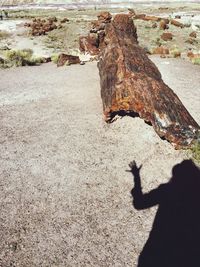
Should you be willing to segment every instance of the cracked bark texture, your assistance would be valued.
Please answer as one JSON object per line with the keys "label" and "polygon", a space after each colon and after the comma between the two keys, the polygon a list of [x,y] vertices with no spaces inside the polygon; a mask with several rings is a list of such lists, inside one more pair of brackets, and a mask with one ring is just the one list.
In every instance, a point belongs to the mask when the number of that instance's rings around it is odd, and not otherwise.
{"label": "cracked bark texture", "polygon": [[154,64],[148,57],[143,49],[138,45],[136,28],[130,16],[125,14],[117,14],[112,22],[107,24],[105,30],[105,36],[104,40],[105,46],[101,51],[100,57],[98,65],[100,76],[101,90],[101,94],[103,105],[103,109],[106,121],[111,122],[116,114],[129,113],[139,116],[154,127],[155,131],[160,137],[165,139],[172,143],[177,148],[182,148],[190,146],[192,142],[196,139],[199,131],[199,126],[192,117],[177,96],[163,81],[160,72]]}

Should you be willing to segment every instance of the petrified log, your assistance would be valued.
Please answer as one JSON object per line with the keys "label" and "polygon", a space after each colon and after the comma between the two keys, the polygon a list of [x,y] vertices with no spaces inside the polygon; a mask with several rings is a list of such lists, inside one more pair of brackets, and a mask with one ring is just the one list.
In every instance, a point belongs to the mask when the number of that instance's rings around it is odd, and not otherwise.
{"label": "petrified log", "polygon": [[172,19],[171,22],[171,24],[177,27],[183,28],[184,26],[184,24],[176,20]]}
{"label": "petrified log", "polygon": [[196,137],[199,127],[195,121],[191,116],[177,96],[162,80],[160,72],[151,60],[147,56],[143,49],[138,44],[136,30],[132,20],[128,15],[120,14],[115,16],[114,20],[110,23],[106,25],[104,41],[106,45],[104,49],[102,49],[98,66],[100,75],[101,89],[101,95],[103,103],[103,109],[106,121],[110,123],[116,114],[127,113],[131,113],[139,116],[152,125],[159,136],[166,139],[175,145],[176,148],[187,147]]}
{"label": "petrified log", "polygon": [[88,36],[83,36],[79,37],[79,48],[81,52],[86,52],[92,55],[98,55],[99,53],[99,43],[98,34],[94,33],[89,33]]}
{"label": "petrified log", "polygon": [[58,58],[57,64],[57,68],[58,67],[66,65],[76,64],[80,64],[80,60],[79,56],[75,56],[62,53],[61,53]]}
{"label": "petrified log", "polygon": [[105,33],[104,31],[106,24],[110,23],[112,16],[109,12],[102,12],[97,16],[98,18],[98,20],[92,22],[92,28],[87,36],[81,36],[79,39],[79,47],[80,51],[84,53],[88,53],[92,55],[98,55],[100,51],[104,46],[103,41]]}

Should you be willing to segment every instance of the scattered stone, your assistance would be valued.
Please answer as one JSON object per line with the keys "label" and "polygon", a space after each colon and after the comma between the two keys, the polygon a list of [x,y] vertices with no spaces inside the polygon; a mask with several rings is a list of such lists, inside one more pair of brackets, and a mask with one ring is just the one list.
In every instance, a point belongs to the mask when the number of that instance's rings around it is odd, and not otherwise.
{"label": "scattered stone", "polygon": [[153,126],[156,132],[160,137],[164,138],[173,144],[177,148],[188,147],[197,137],[200,127],[191,116],[177,96],[163,81],[160,73],[156,66],[148,57],[142,48],[138,45],[136,29],[130,16],[125,14],[118,14],[111,23],[107,24],[105,30],[105,40],[106,44],[105,48],[101,50],[98,66],[100,75],[101,93],[105,118],[106,122],[112,122],[113,118],[118,114],[133,114],[142,118]]}
{"label": "scattered stone", "polygon": [[36,19],[38,18],[33,19],[32,23],[25,23],[24,26],[26,27],[30,27],[31,29],[31,35],[35,36],[44,35],[48,32],[53,30],[56,29],[57,29],[57,25],[54,23],[55,19],[55,17],[53,17],[46,20],[41,20],[40,18]]}
{"label": "scattered stone", "polygon": [[85,65],[85,63],[86,62],[82,61],[81,60],[80,65]]}
{"label": "scattered stone", "polygon": [[130,16],[134,16],[135,18],[136,14],[136,13],[134,9],[130,8],[128,8],[129,14]]}
{"label": "scattered stone", "polygon": [[177,15],[176,14],[175,19],[181,19],[181,15]]}
{"label": "scattered stone", "polygon": [[58,67],[66,65],[76,64],[80,64],[81,61],[80,60],[79,56],[75,56],[62,53],[58,56],[57,67]]}
{"label": "scattered stone", "polygon": [[171,41],[173,38],[173,34],[169,32],[164,32],[161,36],[161,38],[165,41]]}
{"label": "scattered stone", "polygon": [[69,19],[68,18],[64,18],[59,22],[64,23],[69,22]]}
{"label": "scattered stone", "polygon": [[144,19],[146,15],[147,14],[136,14],[134,18],[135,19],[139,19],[144,20]]}
{"label": "scattered stone", "polygon": [[161,20],[165,21],[166,24],[169,24],[170,20],[167,18],[162,18]]}
{"label": "scattered stone", "polygon": [[48,18],[48,21],[51,23],[57,22],[57,18],[55,16],[53,17]]}
{"label": "scattered stone", "polygon": [[168,24],[169,22],[167,24],[167,21],[162,19],[159,24],[159,28],[162,30],[165,30],[169,28]]}
{"label": "scattered stone", "polygon": [[189,37],[186,41],[186,43],[193,44],[197,44],[198,43],[196,39],[190,37],[190,39]]}
{"label": "scattered stone", "polygon": [[190,50],[187,54],[187,56],[191,59],[196,58],[200,58],[200,54],[198,53],[194,53],[191,51]]}
{"label": "scattered stone", "polygon": [[190,51],[187,53],[187,57],[192,58],[194,57],[194,55],[192,51]]}
{"label": "scattered stone", "polygon": [[62,24],[58,24],[57,28],[59,29],[63,28]]}
{"label": "scattered stone", "polygon": [[100,21],[96,20],[98,21],[94,21],[90,24],[92,24],[92,29],[89,31],[92,33],[97,33],[97,32],[105,29],[105,25],[106,25],[104,22]]}
{"label": "scattered stone", "polygon": [[172,19],[170,23],[175,26],[178,27],[183,28],[184,26],[184,24],[176,20]]}
{"label": "scattered stone", "polygon": [[150,16],[146,15],[144,18],[145,21],[156,21],[157,22],[161,20],[161,18],[159,17],[154,16]]}
{"label": "scattered stone", "polygon": [[112,16],[109,12],[105,11],[106,12],[102,12],[98,15],[97,16],[99,21],[106,22],[104,23],[109,23],[111,21],[112,17]]}
{"label": "scattered stone", "polygon": [[87,36],[81,36],[79,39],[79,47],[80,51],[84,53],[88,53],[92,55],[98,55],[100,51],[101,48],[105,45],[104,41],[105,33],[105,28],[107,24],[111,22],[112,17],[110,13],[108,12],[102,12],[97,16],[98,18],[98,20],[92,22],[91,24],[92,28]]}
{"label": "scattered stone", "polygon": [[84,53],[88,53],[92,55],[98,55],[99,53],[99,45],[98,34],[93,33],[89,33],[88,36],[83,36],[79,37],[79,47],[80,51]]}
{"label": "scattered stone", "polygon": [[48,63],[52,61],[51,58],[52,57],[44,57],[41,59],[41,63]]}
{"label": "scattered stone", "polygon": [[152,28],[157,28],[157,23],[156,22],[152,24]]}
{"label": "scattered stone", "polygon": [[194,31],[190,33],[189,36],[193,38],[197,38],[197,33]]}
{"label": "scattered stone", "polygon": [[174,50],[172,54],[174,58],[181,57],[181,51],[176,50],[175,51]]}
{"label": "scattered stone", "polygon": [[167,55],[169,54],[169,49],[168,48],[163,46],[158,46],[160,47],[156,47],[152,52],[152,54]]}

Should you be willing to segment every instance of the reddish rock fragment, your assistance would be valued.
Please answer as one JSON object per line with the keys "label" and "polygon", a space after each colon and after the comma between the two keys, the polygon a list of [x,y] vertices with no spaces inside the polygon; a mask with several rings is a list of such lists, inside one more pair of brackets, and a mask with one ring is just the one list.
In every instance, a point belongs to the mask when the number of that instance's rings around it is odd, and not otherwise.
{"label": "reddish rock fragment", "polygon": [[48,18],[48,20],[50,23],[57,22],[57,18],[55,16],[53,17]]}
{"label": "reddish rock fragment", "polygon": [[152,53],[153,54],[168,55],[169,53],[169,49],[163,46],[158,46],[160,47],[155,48]]}
{"label": "reddish rock fragment", "polygon": [[101,90],[101,94],[103,105],[103,109],[106,121],[110,123],[116,114],[133,114],[138,115],[147,122],[151,123],[158,135],[163,138],[174,144],[176,148],[188,147],[196,137],[200,129],[198,125],[183,105],[177,96],[163,81],[160,73],[157,68],[147,56],[142,48],[138,44],[136,30],[132,20],[129,15],[121,14],[115,16],[114,20],[109,24],[106,25],[105,32],[105,48],[101,50],[100,59],[98,65],[100,76]]}
{"label": "reddish rock fragment", "polygon": [[31,29],[30,31],[31,35],[35,36],[44,35],[48,32],[53,30],[57,28],[57,26],[54,22],[55,18],[49,19],[48,21],[39,19],[34,18],[36,19],[33,19],[32,23],[25,23],[24,27],[25,26],[32,28]]}
{"label": "reddish rock fragment", "polygon": [[190,33],[189,36],[193,38],[197,38],[197,33],[194,31]]}
{"label": "reddish rock fragment", "polygon": [[92,22],[92,28],[87,36],[81,36],[79,39],[79,48],[81,52],[88,53],[94,56],[94,55],[98,55],[100,51],[105,45],[104,41],[105,31],[105,26],[111,21],[112,17],[110,13],[108,12],[103,12],[98,15],[98,20]]}
{"label": "reddish rock fragment", "polygon": [[195,59],[200,58],[200,54],[198,53],[195,54],[191,51],[187,53],[187,56],[191,59]]}
{"label": "reddish rock fragment", "polygon": [[105,11],[106,12],[102,12],[97,16],[99,21],[108,22],[110,22],[112,18],[112,16],[109,12]]}
{"label": "reddish rock fragment", "polygon": [[59,22],[64,23],[69,22],[69,19],[68,18],[64,18]]}
{"label": "reddish rock fragment", "polygon": [[186,43],[193,44],[197,43],[197,40],[193,38],[191,38],[191,37],[187,39],[186,42]]}
{"label": "reddish rock fragment", "polygon": [[157,28],[157,23],[156,22],[152,24],[152,28]]}
{"label": "reddish rock fragment", "polygon": [[161,20],[161,18],[159,17],[154,16],[150,16],[146,15],[143,19],[146,21],[156,21],[157,22]]}
{"label": "reddish rock fragment", "polygon": [[136,14],[134,17],[134,19],[140,19],[144,20],[144,19],[146,16],[146,14]]}
{"label": "reddish rock fragment", "polygon": [[180,22],[176,20],[172,19],[170,23],[175,26],[178,27],[183,28],[184,26],[185,25]]}
{"label": "reddish rock fragment", "polygon": [[79,48],[81,52],[88,53],[92,55],[97,55],[99,54],[99,50],[98,46],[99,46],[98,36],[96,33],[95,35],[91,33],[87,36],[81,36],[79,39]]}
{"label": "reddish rock fragment", "polygon": [[76,64],[80,64],[80,58],[77,56],[70,55],[62,53],[62,54],[59,55],[57,63],[57,67],[63,66],[67,64],[67,65]]}
{"label": "reddish rock fragment", "polygon": [[97,33],[97,32],[105,29],[105,24],[106,26],[105,22],[100,21],[96,20],[98,21],[94,21],[90,24],[92,24],[92,29],[89,31],[92,33]]}
{"label": "reddish rock fragment", "polygon": [[168,23],[166,22],[167,21],[162,19],[160,22],[159,27],[160,29],[164,30],[169,28]]}
{"label": "reddish rock fragment", "polygon": [[169,41],[173,39],[173,34],[168,32],[166,33],[165,31],[161,36],[161,38],[165,41]]}

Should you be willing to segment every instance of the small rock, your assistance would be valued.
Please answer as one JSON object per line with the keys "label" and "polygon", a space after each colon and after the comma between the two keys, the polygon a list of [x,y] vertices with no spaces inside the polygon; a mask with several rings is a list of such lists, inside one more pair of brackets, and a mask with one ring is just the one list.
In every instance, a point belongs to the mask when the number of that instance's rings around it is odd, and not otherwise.
{"label": "small rock", "polygon": [[80,64],[81,61],[80,60],[79,56],[75,56],[62,53],[58,56],[57,67],[58,67],[66,65],[76,64]]}
{"label": "small rock", "polygon": [[48,20],[50,23],[57,22],[57,18],[54,16],[49,18],[48,19]]}
{"label": "small rock", "polygon": [[153,50],[153,54],[168,55],[169,53],[169,49],[163,46],[160,46],[158,47]]}
{"label": "small rock", "polygon": [[189,36],[193,38],[196,38],[197,37],[197,33],[194,31],[190,33]]}
{"label": "small rock", "polygon": [[192,44],[194,44],[198,43],[197,40],[194,39],[190,37],[190,39],[189,37],[186,41],[186,43]]}
{"label": "small rock", "polygon": [[69,22],[69,19],[65,17],[66,18],[64,18],[59,22],[64,23]]}
{"label": "small rock", "polygon": [[161,30],[164,30],[169,28],[168,23],[166,22],[167,21],[162,19],[160,22],[159,27]]}
{"label": "small rock", "polygon": [[171,24],[177,27],[183,28],[184,26],[185,25],[176,20],[172,19],[171,22]]}
{"label": "small rock", "polygon": [[161,38],[165,41],[169,41],[173,39],[173,34],[168,32],[166,33],[164,32],[161,36]]}
{"label": "small rock", "polygon": [[157,28],[157,23],[156,22],[152,24],[152,28]]}

